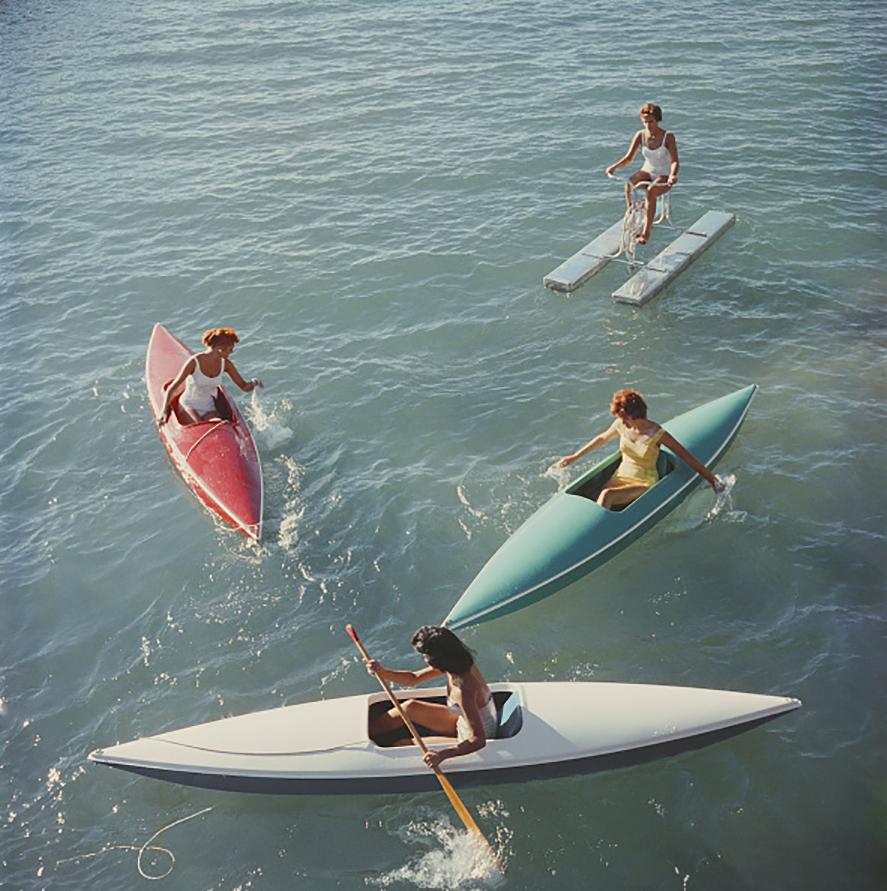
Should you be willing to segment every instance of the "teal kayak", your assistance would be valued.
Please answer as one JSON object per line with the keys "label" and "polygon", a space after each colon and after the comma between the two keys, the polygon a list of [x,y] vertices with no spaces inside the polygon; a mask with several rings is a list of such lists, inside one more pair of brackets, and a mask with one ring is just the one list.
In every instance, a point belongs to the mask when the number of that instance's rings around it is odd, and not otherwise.
{"label": "teal kayak", "polygon": [[[594,501],[602,488],[622,459],[618,450],[596,465],[530,516],[488,561],[451,610],[444,623],[454,630],[499,617],[534,603],[575,582],[619,553],[677,506],[700,480],[699,475],[664,446],[659,453],[659,481],[639,498],[619,511],[602,508]],[[751,385],[678,416],[663,425],[670,434],[708,468],[712,468],[725,452],[744,420],[757,387]]]}

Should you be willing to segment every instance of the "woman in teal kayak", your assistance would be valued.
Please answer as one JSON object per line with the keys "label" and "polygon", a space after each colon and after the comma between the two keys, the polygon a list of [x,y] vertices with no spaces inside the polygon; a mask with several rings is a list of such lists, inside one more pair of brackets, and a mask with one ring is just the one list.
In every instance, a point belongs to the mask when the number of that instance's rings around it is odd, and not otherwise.
{"label": "woman in teal kayak", "polygon": [[[427,625],[419,628],[412,637],[411,644],[425,659],[426,667],[417,671],[387,669],[374,659],[367,663],[367,671],[389,682],[409,687],[446,675],[448,688],[447,704],[441,704],[413,699],[403,702],[402,707],[410,720],[437,735],[457,739],[456,745],[426,753],[424,760],[430,767],[435,768],[444,760],[478,751],[494,736],[497,728],[497,713],[490,689],[475,663],[473,654],[452,631],[442,626]],[[370,721],[369,733],[372,739],[403,727],[403,721],[394,707]],[[413,740],[405,740],[397,744],[410,744]]]}
{"label": "woman in teal kayak", "polygon": [[160,422],[161,426],[167,422],[171,413],[174,398],[180,391],[179,406],[192,423],[210,420],[220,420],[221,416],[214,401],[225,372],[242,391],[249,392],[264,385],[259,379],[244,380],[229,357],[240,339],[234,329],[222,327],[208,330],[202,335],[202,342],[206,348],[202,353],[196,354],[187,360],[176,379],[167,387]]}
{"label": "woman in teal kayak", "polygon": [[566,467],[597,447],[619,437],[622,460],[612,477],[606,483],[597,498],[597,503],[604,508],[610,509],[628,504],[639,497],[658,481],[657,463],[661,444],[666,446],[706,480],[717,493],[724,490],[724,484],[664,429],[657,423],[647,418],[647,406],[641,394],[626,387],[616,392],[612,398],[610,409],[616,420],[602,433],[597,435],[577,451],[561,458],[558,467]]}

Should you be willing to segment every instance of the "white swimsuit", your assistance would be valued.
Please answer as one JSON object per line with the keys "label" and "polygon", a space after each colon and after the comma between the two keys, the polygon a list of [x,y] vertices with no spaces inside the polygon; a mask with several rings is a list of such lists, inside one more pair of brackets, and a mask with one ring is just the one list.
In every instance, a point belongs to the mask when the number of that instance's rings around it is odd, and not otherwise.
{"label": "white swimsuit", "polygon": [[191,412],[202,416],[215,410],[215,397],[221,384],[225,369],[225,363],[224,359],[219,374],[214,377],[209,377],[202,370],[196,354],[194,355],[195,369],[186,379],[185,388],[179,400],[181,406]]}
{"label": "white swimsuit", "polygon": [[[498,728],[498,715],[492,693],[480,710],[486,739],[494,739]],[[470,726],[464,715],[460,706],[452,701],[448,691],[447,706],[450,711],[458,715],[456,727],[456,734],[459,741],[470,738],[472,734]]]}
{"label": "white swimsuit", "polygon": [[644,163],[641,170],[648,173],[652,176],[666,176],[670,175],[672,162],[672,158],[670,153],[666,146],[666,141],[668,133],[666,132],[661,145],[655,149],[651,149],[646,146],[643,135],[641,147],[644,159]]}

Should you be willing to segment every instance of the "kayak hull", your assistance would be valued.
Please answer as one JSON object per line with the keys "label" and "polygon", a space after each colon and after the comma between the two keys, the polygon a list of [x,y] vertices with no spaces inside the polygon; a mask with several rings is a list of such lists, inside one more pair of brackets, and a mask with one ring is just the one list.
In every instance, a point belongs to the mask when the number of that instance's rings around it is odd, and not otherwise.
{"label": "kayak hull", "polygon": [[[503,715],[503,731],[479,752],[446,762],[446,774],[455,786],[512,782],[613,769],[695,749],[751,729],[801,705],[798,700],[786,697],[669,686],[576,682],[491,685]],[[157,779],[210,789],[271,794],[348,794],[422,791],[437,788],[436,777],[426,768],[414,746],[384,747],[370,740],[366,732],[368,709],[388,704],[383,693],[290,706],[212,722],[91,752],[90,760]],[[445,699],[445,688],[400,693],[401,698]]]}
{"label": "kayak hull", "polygon": [[252,435],[237,405],[221,386],[218,404],[226,420],[197,423],[182,423],[187,420],[174,402],[174,410],[166,424],[159,426],[166,390],[193,352],[158,323],[153,329],[146,357],[146,381],[150,405],[162,441],[174,465],[187,485],[205,506],[225,522],[254,540],[259,540],[262,532],[263,482],[261,463]]}
{"label": "kayak hull", "polygon": [[[228,774],[216,774],[134,765],[110,764],[119,769],[158,780],[205,789],[255,794],[300,795],[344,795],[429,792],[440,788],[436,777],[430,772],[405,776],[324,778],[274,777]],[[663,758],[675,756],[726,740],[770,721],[777,716],[773,715],[744,724],[675,741],[654,744],[622,752],[590,756],[557,762],[483,770],[452,772],[448,761],[444,769],[452,785],[457,788],[559,778],[631,767]],[[97,763],[109,763],[96,758]]]}
{"label": "kayak hull", "polygon": [[[602,508],[593,500],[619,464],[619,451],[608,456],[539,508],[493,555],[451,610],[443,623],[455,630],[496,618],[537,602],[575,582],[617,555],[677,507],[698,483],[701,477],[663,446],[660,456],[660,480],[649,491],[618,512]],[[752,385],[692,410],[662,425],[706,466],[713,469],[735,437],[748,411],[757,387]]]}

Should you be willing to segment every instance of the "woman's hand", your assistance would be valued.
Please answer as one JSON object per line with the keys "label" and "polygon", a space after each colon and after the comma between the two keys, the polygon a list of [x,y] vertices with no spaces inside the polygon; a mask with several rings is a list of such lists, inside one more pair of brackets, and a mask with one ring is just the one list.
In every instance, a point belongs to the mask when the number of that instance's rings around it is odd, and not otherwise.
{"label": "woman's hand", "polygon": [[249,381],[248,386],[248,390],[251,391],[257,387],[263,389],[264,386],[261,380],[257,378],[254,378]]}
{"label": "woman's hand", "polygon": [[374,659],[366,662],[366,668],[369,673],[375,676],[379,675],[383,669],[381,663],[377,660]]}
{"label": "woman's hand", "polygon": [[607,176],[612,176],[615,170],[617,169],[618,165],[614,164],[607,167],[605,172]]}
{"label": "woman's hand", "polygon": [[162,427],[168,422],[171,412],[171,407],[165,407],[158,422],[158,426]]}
{"label": "woman's hand", "polygon": [[439,769],[440,763],[446,759],[442,751],[429,751],[424,754],[423,759],[428,767],[434,770]]}
{"label": "woman's hand", "polygon": [[573,463],[577,460],[575,455],[571,454],[563,457],[559,459],[557,463],[557,467],[562,468],[567,466]]}

